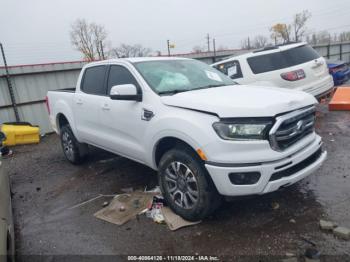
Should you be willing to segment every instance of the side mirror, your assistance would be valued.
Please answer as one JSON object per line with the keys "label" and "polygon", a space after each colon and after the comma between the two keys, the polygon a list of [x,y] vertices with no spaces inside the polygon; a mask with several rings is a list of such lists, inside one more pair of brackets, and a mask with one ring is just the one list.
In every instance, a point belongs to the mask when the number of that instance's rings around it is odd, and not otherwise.
{"label": "side mirror", "polygon": [[0,145],[1,143],[2,142],[6,140],[6,135],[2,132],[0,132]]}
{"label": "side mirror", "polygon": [[117,85],[112,87],[110,91],[110,98],[113,100],[121,100],[140,101],[138,102],[142,101],[142,94],[139,94],[137,89],[135,85],[131,84],[124,84],[122,85]]}

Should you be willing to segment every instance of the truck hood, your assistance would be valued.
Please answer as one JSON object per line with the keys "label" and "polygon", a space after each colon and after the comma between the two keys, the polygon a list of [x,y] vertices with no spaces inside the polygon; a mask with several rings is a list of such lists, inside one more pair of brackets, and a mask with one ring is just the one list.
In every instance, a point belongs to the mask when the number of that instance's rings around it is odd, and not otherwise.
{"label": "truck hood", "polygon": [[212,113],[217,114],[220,118],[239,117],[271,117],[281,113],[294,110],[311,105],[317,104],[317,100],[313,96],[303,92],[279,88],[257,86],[245,85],[232,85],[184,92],[169,96],[161,96],[162,103],[166,105]]}

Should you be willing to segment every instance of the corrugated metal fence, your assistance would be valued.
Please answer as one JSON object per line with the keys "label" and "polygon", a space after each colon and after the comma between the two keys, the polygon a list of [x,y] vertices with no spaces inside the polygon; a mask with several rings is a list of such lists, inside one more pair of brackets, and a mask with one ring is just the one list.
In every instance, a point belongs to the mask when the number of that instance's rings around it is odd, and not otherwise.
{"label": "corrugated metal fence", "polygon": [[[47,133],[52,131],[49,122],[44,100],[48,90],[62,89],[63,88],[74,87],[79,74],[84,62],[79,62],[60,63],[33,65],[17,66],[9,68],[16,101],[21,121],[29,122],[34,125],[39,125],[42,133]],[[0,124],[6,122],[11,122],[15,121],[15,117],[5,76],[5,70],[0,67]],[[350,62],[350,42],[327,45],[318,45],[313,47],[323,56],[335,60],[342,60]],[[193,58],[211,61],[212,54],[208,54],[208,57],[197,57],[195,53]]]}
{"label": "corrugated metal fence", "polygon": [[[16,102],[18,107],[19,115],[21,121],[29,122],[34,125],[39,125],[42,133],[52,132],[52,130],[49,123],[47,110],[45,104],[45,97],[48,90],[60,89],[75,86],[77,78],[84,63],[82,62],[71,62],[69,63],[59,63],[25,66],[17,66],[9,68]],[[0,124],[6,122],[11,122],[15,121],[15,117],[5,76],[5,70],[0,68]]]}
{"label": "corrugated metal fence", "polygon": [[313,46],[316,51],[322,56],[323,56],[328,59],[335,60],[341,60],[346,62],[350,62],[350,42],[343,42],[341,43],[325,44]]}

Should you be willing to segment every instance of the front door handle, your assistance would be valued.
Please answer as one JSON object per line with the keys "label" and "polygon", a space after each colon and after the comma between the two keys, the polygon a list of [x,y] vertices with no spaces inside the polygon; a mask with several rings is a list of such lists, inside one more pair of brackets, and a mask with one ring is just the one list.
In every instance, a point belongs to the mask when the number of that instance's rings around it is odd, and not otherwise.
{"label": "front door handle", "polygon": [[111,110],[110,109],[109,105],[108,104],[104,104],[102,107],[102,110],[107,111]]}

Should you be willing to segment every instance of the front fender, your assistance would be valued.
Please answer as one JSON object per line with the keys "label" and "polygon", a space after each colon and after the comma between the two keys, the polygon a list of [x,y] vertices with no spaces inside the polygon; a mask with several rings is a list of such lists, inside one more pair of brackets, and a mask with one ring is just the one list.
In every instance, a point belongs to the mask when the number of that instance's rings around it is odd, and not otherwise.
{"label": "front fender", "polygon": [[151,168],[157,169],[155,158],[155,154],[157,146],[160,140],[167,137],[172,137],[181,140],[190,146],[195,150],[202,148],[210,141],[214,132],[212,124],[217,118],[213,116],[184,109],[180,111],[186,111],[186,114],[179,115],[156,120],[153,124],[151,129],[147,130],[145,138],[147,142],[146,146],[148,154],[147,153],[146,161]]}

